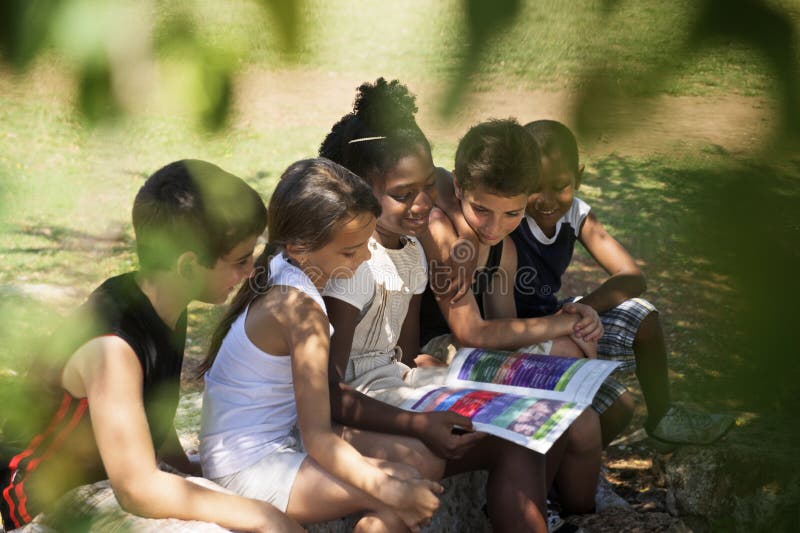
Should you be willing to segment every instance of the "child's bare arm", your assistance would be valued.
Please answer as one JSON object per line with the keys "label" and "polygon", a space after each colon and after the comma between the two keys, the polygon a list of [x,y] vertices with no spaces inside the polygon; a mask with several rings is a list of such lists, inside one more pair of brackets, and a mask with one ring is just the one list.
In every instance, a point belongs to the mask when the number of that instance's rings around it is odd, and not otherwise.
{"label": "child's bare arm", "polygon": [[[485,318],[492,320],[502,318],[516,318],[516,304],[514,298],[514,285],[516,277],[518,256],[515,243],[509,236],[504,239],[501,260],[498,271],[494,276],[492,290],[484,298]],[[574,340],[581,348],[583,353],[588,356],[596,355],[596,346],[591,346],[603,335],[603,327],[598,314],[591,307],[581,304],[569,304],[564,307],[565,312],[576,316],[577,320],[574,325],[570,337],[578,337]]]}
{"label": "child's bare arm", "polygon": [[323,310],[307,295],[296,293],[296,301],[290,296],[282,326],[291,353],[292,373],[298,416],[298,425],[304,446],[310,456],[324,469],[334,476],[374,497],[403,516],[407,526],[412,527],[430,518],[438,506],[438,499],[435,494],[443,489],[436,483],[418,478],[405,480],[394,478],[376,463],[367,460],[351,445],[332,431],[328,381],[328,364],[330,341],[328,320]]}
{"label": "child's bare arm", "polygon": [[419,320],[422,294],[418,294],[413,296],[409,304],[408,310],[398,339],[398,345],[402,352],[402,362],[411,367],[415,366],[414,359],[419,354],[420,340],[420,327]]}
{"label": "child's bare arm", "polygon": [[598,287],[580,301],[601,313],[610,309],[624,301],[642,294],[646,288],[645,278],[632,257],[619,242],[609,235],[594,214],[590,213],[587,217],[580,231],[579,240],[597,262],[611,276]]}
{"label": "child's bare arm", "polygon": [[[505,318],[486,320],[482,318],[474,295],[470,292],[463,298],[456,302],[443,298],[436,299],[440,309],[458,343],[462,345],[490,349],[498,349],[513,350],[519,347],[537,343],[573,333],[573,328],[579,319],[575,316],[568,314],[563,314],[531,319]],[[442,213],[432,213],[429,222],[429,233],[431,241],[434,245],[425,249],[430,265],[447,263],[449,250],[448,244],[454,239],[455,231],[449,219]],[[513,280],[505,297],[513,299]],[[514,271],[508,273],[508,280],[512,280],[517,268],[514,264]],[[437,280],[431,277],[432,288],[435,292]],[[436,275],[432,266],[431,276]]]}
{"label": "child's bare arm", "polygon": [[444,266],[448,268],[449,274],[449,285],[439,296],[449,298],[454,302],[460,300],[469,289],[477,264],[477,256],[478,238],[463,216],[460,203],[456,197],[452,174],[445,169],[437,166],[437,194],[435,204],[449,219],[456,232],[456,237],[450,244],[450,263]]}
{"label": "child's bare arm", "polygon": [[124,510],[141,516],[153,518],[173,518],[213,522],[230,529],[249,531],[266,531],[272,529],[282,531],[303,531],[298,524],[267,503],[205,488],[176,475],[160,471],[157,467],[155,454],[145,413],[142,395],[143,376],[140,364],[131,347],[119,337],[109,336],[91,340],[77,351],[67,365],[64,386],[74,395],[87,398],[94,436],[106,471],[117,499]]}
{"label": "child's bare arm", "polygon": [[415,413],[403,410],[372,398],[347,386],[343,382],[352,344],[353,333],[358,320],[359,312],[354,306],[336,298],[326,297],[325,302],[335,332],[331,340],[331,407],[334,420],[342,424],[383,433],[406,435],[418,438],[440,457],[448,459],[460,458],[469,447],[475,434],[459,435],[452,435],[452,426],[459,426],[471,429],[472,425],[469,419],[451,412]]}

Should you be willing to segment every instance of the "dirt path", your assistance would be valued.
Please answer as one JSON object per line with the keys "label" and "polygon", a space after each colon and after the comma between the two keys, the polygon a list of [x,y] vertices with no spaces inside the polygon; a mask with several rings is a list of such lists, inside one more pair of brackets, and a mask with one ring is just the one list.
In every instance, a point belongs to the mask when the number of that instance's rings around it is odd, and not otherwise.
{"label": "dirt path", "polygon": [[[631,101],[624,106],[608,109],[605,118],[609,130],[601,135],[580,139],[590,155],[598,156],[614,152],[620,155],[640,156],[684,150],[689,147],[701,147],[734,154],[752,150],[756,144],[766,137],[772,127],[773,113],[769,102],[762,98],[731,95],[706,97],[664,95],[647,101]],[[329,72],[302,70],[268,71],[251,69],[241,74],[237,84],[236,125],[259,128],[259,124],[277,124],[300,127],[329,127],[351,107],[357,85],[371,77]],[[554,92],[539,90],[502,89],[472,94],[452,120],[445,121],[435,113],[445,87],[441,84],[422,81],[405,80],[418,97],[420,125],[433,141],[455,143],[470,125],[489,117],[516,117],[523,122],[539,118],[551,118],[573,125],[576,93],[567,91]]]}

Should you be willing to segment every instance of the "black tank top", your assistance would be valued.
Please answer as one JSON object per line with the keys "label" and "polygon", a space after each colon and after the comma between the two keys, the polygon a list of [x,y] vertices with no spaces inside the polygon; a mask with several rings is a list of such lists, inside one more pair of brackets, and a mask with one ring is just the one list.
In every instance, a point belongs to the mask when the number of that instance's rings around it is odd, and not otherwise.
{"label": "black tank top", "polygon": [[[438,336],[451,333],[451,329],[441,312],[430,283],[429,283],[423,295],[420,312],[420,343],[422,347],[432,339]],[[483,268],[476,270],[471,289],[476,301],[482,317],[484,317],[483,300],[483,295],[491,290],[493,279],[499,268],[503,249],[503,240],[490,248],[487,261]]]}
{"label": "black tank top", "polygon": [[49,506],[59,496],[74,487],[107,478],[92,432],[87,400],[74,398],[60,386],[60,377],[66,360],[80,347],[91,339],[102,336],[118,336],[128,343],[136,354],[143,369],[143,398],[145,412],[154,448],[159,449],[172,429],[179,398],[180,378],[186,334],[186,312],[182,313],[174,331],[165,324],[135,282],[135,273],[128,273],[107,280],[91,294],[88,300],[52,337],[47,349],[38,356],[29,375],[40,384],[32,389],[41,391],[34,401],[21,398],[18,407],[29,410],[32,416],[28,428],[16,428],[18,438],[25,433],[33,436],[22,441],[28,445],[5,464],[5,479],[0,481],[0,507],[6,527],[20,527]]}

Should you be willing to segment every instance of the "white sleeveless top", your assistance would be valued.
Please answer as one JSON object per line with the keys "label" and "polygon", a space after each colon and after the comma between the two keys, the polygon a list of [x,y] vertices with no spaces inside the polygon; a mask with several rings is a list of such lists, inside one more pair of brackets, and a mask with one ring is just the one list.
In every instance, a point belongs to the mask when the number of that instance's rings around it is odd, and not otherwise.
{"label": "white sleeveless top", "polygon": [[371,382],[376,375],[374,371],[379,368],[380,379],[385,378],[385,367],[391,367],[393,373],[401,375],[409,369],[404,364],[397,368],[395,362],[403,358],[397,345],[410,302],[414,295],[424,293],[428,279],[427,261],[421,244],[414,237],[406,237],[401,249],[387,249],[371,237],[369,243],[371,258],[360,265],[352,278],[330,279],[323,291],[324,296],[336,298],[350,304],[360,311],[360,317],[354,332],[350,356],[345,376],[345,382],[359,389],[363,381]]}
{"label": "white sleeveless top", "polygon": [[[266,353],[252,343],[245,333],[246,309],[233,323],[222,343],[212,367],[205,377],[200,437],[200,453],[204,477],[215,478],[234,474],[254,464],[287,442],[297,421],[297,411],[294,394],[290,355],[278,356]],[[318,290],[304,272],[278,254],[270,261],[270,285],[292,287],[310,296],[327,313],[323,300]]]}

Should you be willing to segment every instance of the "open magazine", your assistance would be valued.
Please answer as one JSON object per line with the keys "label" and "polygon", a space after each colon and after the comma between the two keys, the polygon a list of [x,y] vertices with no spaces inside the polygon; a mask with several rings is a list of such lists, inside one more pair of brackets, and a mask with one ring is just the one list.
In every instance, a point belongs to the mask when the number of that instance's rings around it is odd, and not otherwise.
{"label": "open magazine", "polygon": [[476,430],[492,434],[524,446],[544,454],[590,403],[603,381],[620,363],[595,359],[573,358],[518,352],[490,351],[471,348],[461,348],[451,364],[446,385],[419,388],[402,407],[408,410],[425,412],[449,410],[470,418]]}

